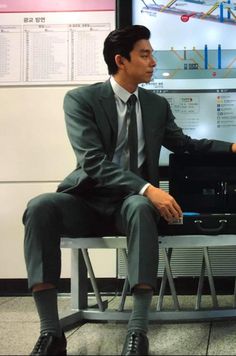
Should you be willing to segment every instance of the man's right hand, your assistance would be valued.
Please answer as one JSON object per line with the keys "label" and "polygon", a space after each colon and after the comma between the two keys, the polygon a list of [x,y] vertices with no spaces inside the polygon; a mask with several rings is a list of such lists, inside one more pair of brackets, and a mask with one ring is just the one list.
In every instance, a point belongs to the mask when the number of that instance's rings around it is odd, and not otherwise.
{"label": "man's right hand", "polygon": [[182,211],[180,207],[174,198],[169,194],[163,190],[159,188],[157,188],[151,185],[149,185],[145,191],[144,194],[152,203],[157,209],[160,213],[160,214],[166,221],[171,222],[176,219],[178,219],[182,217]]}

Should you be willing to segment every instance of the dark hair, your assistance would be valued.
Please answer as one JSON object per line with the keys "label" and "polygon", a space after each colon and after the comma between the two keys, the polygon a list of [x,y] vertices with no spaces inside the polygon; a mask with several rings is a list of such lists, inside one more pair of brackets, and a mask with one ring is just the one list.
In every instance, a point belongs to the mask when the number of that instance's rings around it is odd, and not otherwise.
{"label": "dark hair", "polygon": [[124,28],[113,30],[107,37],[104,42],[104,46],[103,53],[105,61],[108,67],[109,74],[117,74],[118,68],[115,62],[115,55],[119,54],[129,60],[130,60],[130,53],[133,49],[136,42],[142,39],[150,40],[150,33],[149,29],[144,26],[140,25],[131,25],[133,26],[128,26]]}

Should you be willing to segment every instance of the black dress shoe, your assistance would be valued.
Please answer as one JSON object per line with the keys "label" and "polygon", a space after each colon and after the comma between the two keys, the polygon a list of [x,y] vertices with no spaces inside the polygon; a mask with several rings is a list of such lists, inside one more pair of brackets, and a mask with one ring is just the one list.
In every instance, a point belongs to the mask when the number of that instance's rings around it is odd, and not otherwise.
{"label": "black dress shoe", "polygon": [[146,334],[140,331],[130,331],[132,332],[128,332],[123,348],[121,356],[122,355],[148,355],[149,346],[149,342],[147,337]]}
{"label": "black dress shoe", "polygon": [[57,337],[53,335],[50,333],[42,333],[44,334],[40,335],[30,355],[34,356],[49,355],[67,355],[66,348],[67,342],[64,333],[63,333],[61,337]]}

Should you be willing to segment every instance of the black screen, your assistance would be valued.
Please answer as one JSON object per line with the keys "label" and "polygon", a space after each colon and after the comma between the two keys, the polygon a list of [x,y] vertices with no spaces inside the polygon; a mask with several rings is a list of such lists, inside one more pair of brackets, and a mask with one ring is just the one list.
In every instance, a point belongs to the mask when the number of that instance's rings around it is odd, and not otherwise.
{"label": "black screen", "polygon": [[183,211],[203,213],[231,213],[236,212],[236,155],[228,153],[210,153],[206,154],[170,154],[169,177],[169,188],[170,194],[174,197],[181,207]]}

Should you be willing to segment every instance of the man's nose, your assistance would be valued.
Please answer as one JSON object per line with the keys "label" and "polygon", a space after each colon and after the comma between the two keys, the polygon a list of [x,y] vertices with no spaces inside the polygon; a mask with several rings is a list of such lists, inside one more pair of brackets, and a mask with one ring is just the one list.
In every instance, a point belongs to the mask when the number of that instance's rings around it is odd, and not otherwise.
{"label": "man's nose", "polygon": [[156,59],[152,56],[152,60],[151,64],[154,68],[155,67],[157,63]]}

